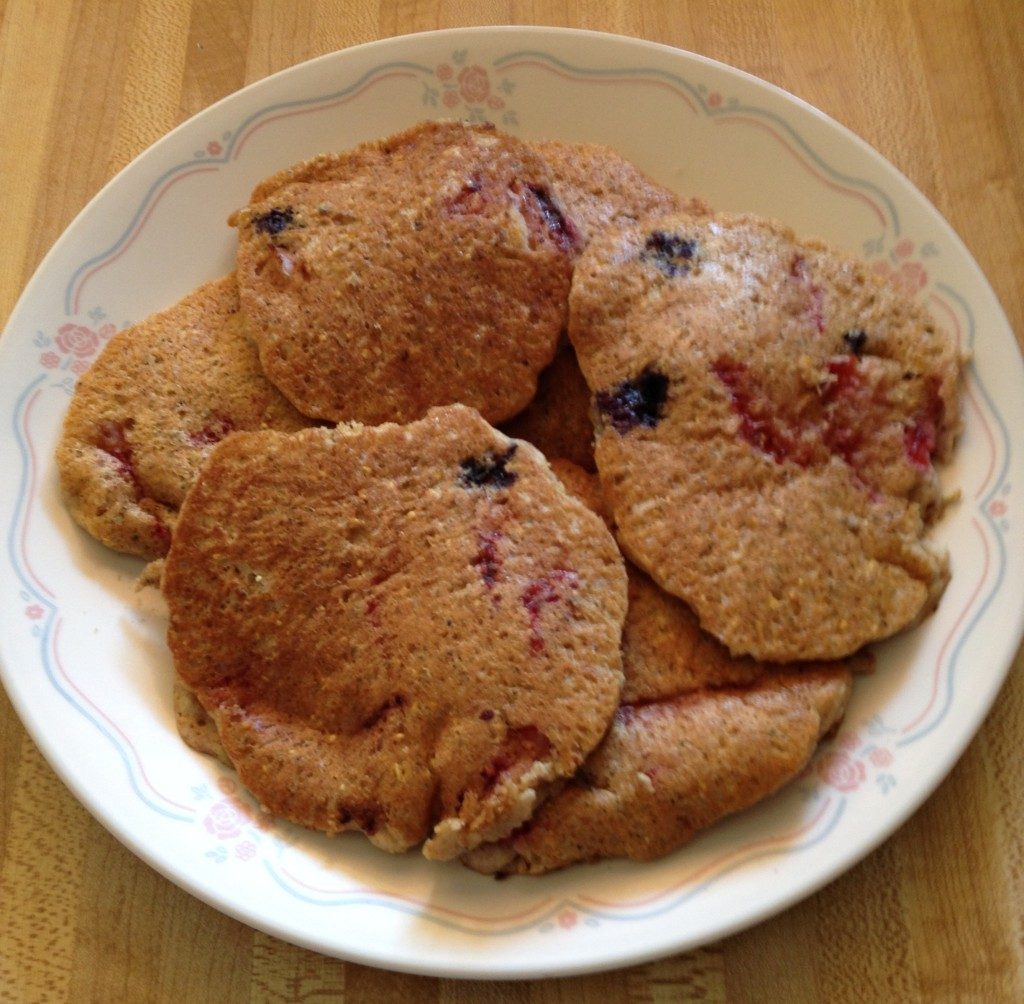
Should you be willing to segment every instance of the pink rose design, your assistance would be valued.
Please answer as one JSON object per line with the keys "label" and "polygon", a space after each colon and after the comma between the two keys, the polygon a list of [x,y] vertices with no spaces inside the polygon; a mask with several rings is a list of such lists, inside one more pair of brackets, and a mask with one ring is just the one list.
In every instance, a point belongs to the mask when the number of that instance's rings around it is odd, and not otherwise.
{"label": "pink rose design", "polygon": [[838,790],[844,792],[851,792],[860,786],[866,778],[866,770],[863,763],[842,752],[832,752],[827,754],[818,762],[817,769],[819,776],[827,783]]}
{"label": "pink rose design", "polygon": [[578,916],[574,910],[566,909],[559,913],[556,919],[559,926],[565,929],[570,929],[574,927],[578,920]]}
{"label": "pink rose design", "polygon": [[458,77],[459,87],[463,98],[468,104],[482,104],[488,98],[490,91],[490,85],[487,72],[481,66],[475,65],[467,67],[461,71]]}
{"label": "pink rose design", "polygon": [[906,237],[897,243],[894,248],[894,252],[897,257],[908,257],[914,250],[914,242]]}
{"label": "pink rose design", "polygon": [[90,328],[69,323],[59,327],[55,342],[61,352],[74,355],[79,358],[84,358],[92,355],[99,344],[99,336]]}
{"label": "pink rose design", "polygon": [[103,340],[108,340],[112,335],[116,333],[116,325],[108,323],[100,327],[98,331],[99,337]]}
{"label": "pink rose design", "polygon": [[871,750],[869,757],[873,765],[877,767],[882,768],[890,766],[893,761],[893,755],[891,751],[885,748],[879,747]]}
{"label": "pink rose design", "polygon": [[990,514],[995,517],[1000,517],[1006,514],[1007,510],[1007,506],[1005,502],[1001,500],[994,500],[989,507]]}
{"label": "pink rose design", "polygon": [[458,93],[454,91],[447,91],[443,97],[443,102],[446,107],[453,108],[459,104],[460,99]]}
{"label": "pink rose design", "polygon": [[56,369],[60,364],[60,356],[51,351],[47,351],[40,356],[40,361],[43,366],[49,369]]}
{"label": "pink rose design", "polygon": [[208,143],[206,148],[206,152],[212,156],[218,156],[222,151],[222,145],[217,141],[215,140]]}
{"label": "pink rose design", "polygon": [[487,103],[488,107],[494,110],[502,110],[505,106],[505,101],[496,95],[493,95],[487,99]]}
{"label": "pink rose design", "polygon": [[444,81],[450,80],[454,74],[451,66],[447,64],[441,64],[436,68],[435,73],[439,80]]}
{"label": "pink rose design", "polygon": [[247,861],[252,859],[256,854],[256,846],[250,841],[241,841],[235,849],[235,854],[240,860]]}
{"label": "pink rose design", "polygon": [[77,375],[83,374],[89,367],[89,362],[83,359],[75,359],[70,366],[70,370]]}
{"label": "pink rose design", "polygon": [[243,818],[232,801],[226,799],[215,804],[204,819],[204,824],[209,833],[219,839],[227,839],[235,837],[241,833],[243,822]]}
{"label": "pink rose design", "polygon": [[250,822],[257,828],[263,830],[268,829],[275,819],[272,815],[257,807],[251,805],[237,796],[229,795],[224,801],[233,808],[243,822]]}
{"label": "pink rose design", "polygon": [[905,262],[890,276],[890,282],[898,289],[908,295],[912,295],[924,288],[928,280],[927,272],[919,262]]}
{"label": "pink rose design", "polygon": [[708,98],[708,102],[711,107],[719,107],[722,103],[722,95],[717,92],[712,92]]}
{"label": "pink rose design", "polygon": [[29,605],[25,610],[25,614],[29,619],[36,620],[40,619],[45,613],[44,608],[38,604]]}

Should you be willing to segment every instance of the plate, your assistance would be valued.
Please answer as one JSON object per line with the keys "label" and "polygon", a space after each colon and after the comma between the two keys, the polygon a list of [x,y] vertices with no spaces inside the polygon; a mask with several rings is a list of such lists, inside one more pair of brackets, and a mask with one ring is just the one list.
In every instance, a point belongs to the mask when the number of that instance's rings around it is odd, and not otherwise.
{"label": "plate", "polygon": [[[864,143],[813,108],[756,78],[698,56],[633,39],[560,29],[486,28],[398,37],[328,55],[259,82],[196,115],[130,164],[87,206],[50,252],[19,301],[0,345],[0,438],[7,474],[0,492],[3,681],[19,713],[53,768],[94,815],[141,858],[198,897],[257,928],[318,951],[388,968],[442,976],[533,977],[611,968],[695,947],[768,917],[835,878],[889,835],[940,782],[976,731],[997,693],[1021,637],[1024,602],[1024,480],[1020,432],[1024,427],[1024,373],[1014,337],[985,278],[951,228],[905,178]],[[234,232],[223,222],[257,180],[294,161],[398,130],[439,115],[491,121],[516,135],[609,143],[662,183],[708,200],[715,208],[768,214],[867,258],[892,283],[916,293],[974,357],[965,384],[963,442],[944,482],[960,496],[934,533],[951,552],[953,578],[937,612],[917,629],[879,647],[877,673],[859,681],[844,726],[798,780],[772,799],[713,828],[677,854],[652,864],[610,862],[500,883],[459,867],[378,852],[356,834],[332,840],[263,817],[229,771],[184,747],[175,731],[163,610],[152,593],[133,590],[141,563],[106,551],[76,528],[61,505],[52,455],[74,383],[113,331],[167,305],[232,266]]]}

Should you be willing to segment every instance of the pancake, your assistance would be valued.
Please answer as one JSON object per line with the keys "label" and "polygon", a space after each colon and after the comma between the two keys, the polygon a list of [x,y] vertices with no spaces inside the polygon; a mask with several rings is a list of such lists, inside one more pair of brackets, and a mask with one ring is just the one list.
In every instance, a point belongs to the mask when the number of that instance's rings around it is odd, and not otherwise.
{"label": "pancake", "polygon": [[840,658],[914,623],[933,608],[948,579],[948,561],[924,539],[943,502],[935,466],[949,458],[959,427],[958,383],[961,360],[957,347],[921,306],[887,286],[862,263],[756,216],[673,216],[607,233],[591,242],[577,264],[571,297],[570,337],[596,404],[596,464],[624,552],[662,586],[694,608],[703,627],[737,653],[772,661]]}
{"label": "pancake", "polygon": [[549,459],[566,459],[590,471],[594,470],[593,447],[593,426],[590,414],[591,404],[590,391],[580,371],[571,345],[563,344],[553,362],[541,373],[535,397],[525,410],[501,427],[511,437],[524,440],[535,446]]}
{"label": "pancake", "polygon": [[586,241],[604,231],[635,223],[648,216],[662,216],[674,212],[685,212],[695,215],[708,215],[712,211],[702,199],[682,196],[652,180],[614,149],[600,144],[545,140],[531,144],[549,166],[561,202]]}
{"label": "pancake", "polygon": [[264,379],[255,349],[243,331],[238,315],[238,292],[233,275],[203,285],[176,304],[114,335],[79,381],[65,418],[56,456],[64,499],[73,518],[94,537],[114,550],[156,559],[168,550],[179,507],[199,468],[214,444],[232,431],[269,428],[294,431],[310,424]]}
{"label": "pancake", "polygon": [[452,122],[426,122],[398,135],[292,167],[257,186],[249,205],[230,217],[239,234],[237,265],[242,306],[267,375],[302,413],[321,419],[407,422],[421,417],[432,406],[460,402],[478,409],[490,422],[499,422],[524,409],[534,394],[538,374],[551,360],[567,317],[567,297],[578,240],[577,230],[560,206],[545,162],[524,143],[491,127]]}
{"label": "pancake", "polygon": [[521,826],[557,781],[572,775],[605,732],[617,705],[621,679],[619,644],[627,592],[621,557],[605,524],[564,490],[535,449],[499,434],[470,409],[451,405],[409,425],[319,427],[288,435],[268,432],[234,435],[213,451],[186,500],[164,571],[163,588],[170,610],[169,642],[177,674],[215,723],[223,749],[244,783],[273,815],[329,833],[359,828],[380,848],[399,852],[423,842],[426,857],[448,859]]}

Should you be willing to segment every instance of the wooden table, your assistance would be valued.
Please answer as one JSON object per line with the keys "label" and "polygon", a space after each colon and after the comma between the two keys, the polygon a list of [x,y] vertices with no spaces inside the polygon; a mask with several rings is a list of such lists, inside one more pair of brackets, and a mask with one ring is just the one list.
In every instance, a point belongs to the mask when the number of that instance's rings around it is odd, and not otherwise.
{"label": "wooden table", "polygon": [[[1024,329],[1024,14],[1020,0],[879,0],[829,4],[820,0],[649,0],[530,0],[526,2],[276,2],[272,0],[0,0],[0,174],[4,184],[5,254],[0,257],[0,316],[5,318],[48,247],[105,181],[173,126],[246,83],[315,55],[365,41],[438,27],[511,22],[576,26],[633,35],[693,50],[748,70],[803,97],[864,137],[916,183],[961,234],[995,288],[1019,338]],[[16,1001],[578,1001],[761,1000],[808,1001],[1024,1001],[1024,660],[1019,652],[1009,680],[983,729],[938,792],[891,840],[831,886],[768,923],[703,949],[645,966],[582,978],[518,984],[479,984],[397,975],[327,958],[258,933],[191,898],[136,859],[87,814],[50,771],[0,691],[0,999]]]}

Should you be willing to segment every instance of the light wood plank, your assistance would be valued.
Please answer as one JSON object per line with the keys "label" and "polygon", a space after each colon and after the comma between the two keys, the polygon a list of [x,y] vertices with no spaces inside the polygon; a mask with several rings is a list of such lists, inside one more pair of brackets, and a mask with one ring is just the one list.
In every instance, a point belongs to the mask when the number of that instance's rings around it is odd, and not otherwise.
{"label": "light wood plank", "polygon": [[261,932],[255,932],[253,940],[252,969],[249,1004],[286,1004],[293,1001],[301,1001],[305,1004],[333,1004],[340,1001],[352,1001],[351,995],[346,996],[346,973],[348,968],[344,962],[284,942]]}
{"label": "light wood plank", "polygon": [[183,121],[243,86],[246,82],[245,71],[252,13],[250,0],[222,0],[216,3],[200,0],[193,4],[188,29],[185,70],[179,102],[178,121]]}
{"label": "light wood plank", "polygon": [[179,98],[182,88],[187,53],[188,27],[191,10],[190,0],[140,0],[132,25],[120,105],[114,125],[110,151],[109,170],[113,174],[178,124]]}
{"label": "light wood plank", "polygon": [[74,948],[78,932],[78,912],[84,880],[87,837],[94,824],[85,810],[72,798],[30,739],[21,746],[3,861],[0,865],[0,988],[9,988],[12,1001],[70,1000],[70,990],[75,973]]}
{"label": "light wood plank", "polygon": [[0,174],[5,184],[5,240],[8,252],[0,257],[0,316],[7,317],[20,294],[25,281],[36,262],[29,259],[33,230],[37,225],[36,208],[41,192],[49,193],[46,163],[51,152],[48,140],[61,89],[64,55],[70,39],[72,16],[67,4],[45,5],[40,12],[37,4],[23,0],[8,0],[0,27],[0,121],[4,121],[4,142],[0,144]]}
{"label": "light wood plank", "polygon": [[48,130],[48,153],[41,168],[44,190],[36,208],[35,223],[27,242],[29,267],[33,270],[53,242],[87,202],[112,177],[111,144],[123,92],[131,30],[135,13],[135,0],[112,0],[102,5],[90,4],[70,5],[73,15],[67,28],[73,41],[62,57],[58,96]]}

